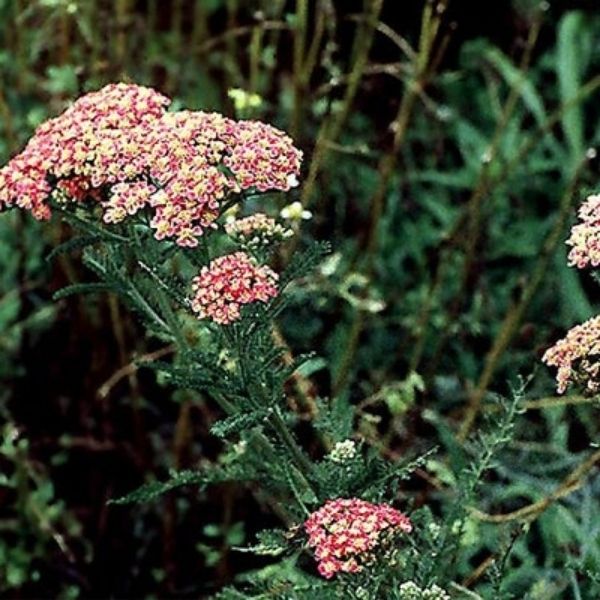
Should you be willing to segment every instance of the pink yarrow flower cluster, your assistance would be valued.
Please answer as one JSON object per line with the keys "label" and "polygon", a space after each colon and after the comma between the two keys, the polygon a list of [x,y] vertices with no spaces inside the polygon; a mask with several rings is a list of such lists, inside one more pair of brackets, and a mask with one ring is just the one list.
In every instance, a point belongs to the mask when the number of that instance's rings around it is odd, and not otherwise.
{"label": "pink yarrow flower cluster", "polygon": [[546,351],[542,359],[547,365],[558,367],[558,371],[556,376],[558,393],[563,393],[571,383],[582,383],[590,393],[600,393],[600,316],[597,316],[569,330],[566,336]]}
{"label": "pink yarrow flower cluster", "polygon": [[243,252],[238,252],[220,257],[210,262],[191,283],[194,294],[191,307],[199,318],[208,318],[219,324],[227,325],[239,319],[241,315],[240,310],[243,305],[255,302],[266,302],[278,294],[278,275],[267,266],[263,265],[257,265],[249,255]]}
{"label": "pink yarrow flower cluster", "polygon": [[310,515],[303,525],[308,537],[308,544],[313,548],[318,564],[318,571],[324,577],[329,579],[339,572],[354,573],[362,570],[364,564],[373,560],[373,551],[383,543],[385,533],[410,533],[413,525],[407,516],[387,504],[372,504],[359,498],[330,500],[318,510]]}
{"label": "pink yarrow flower cluster", "polygon": [[584,268],[590,265],[596,267],[600,265],[600,195],[590,195],[579,209],[578,214],[581,222],[572,227],[570,236],[566,243],[567,245],[571,246],[568,257],[569,265]]}
{"label": "pink yarrow flower cluster", "polygon": [[229,194],[251,189],[287,191],[296,184],[302,155],[287,135],[271,126],[257,121],[235,121],[219,114],[196,111],[166,112],[171,100],[150,88],[121,83],[110,85],[82,97],[59,116],[46,122],[39,127],[23,151],[0,170],[0,208],[15,206],[30,211],[37,220],[50,217],[49,197],[54,193],[57,198],[78,201],[90,199],[100,203],[105,223],[116,223],[144,208],[151,210],[151,226],[157,239],[171,238],[180,246],[195,246],[205,229],[212,226],[220,211],[220,203]]}

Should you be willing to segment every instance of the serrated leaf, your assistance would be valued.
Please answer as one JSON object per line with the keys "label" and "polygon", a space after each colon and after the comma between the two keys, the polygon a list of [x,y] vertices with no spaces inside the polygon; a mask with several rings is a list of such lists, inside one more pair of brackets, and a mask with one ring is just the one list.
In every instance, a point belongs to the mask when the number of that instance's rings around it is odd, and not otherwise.
{"label": "serrated leaf", "polygon": [[215,423],[211,428],[211,432],[218,437],[225,438],[235,433],[252,428],[263,421],[269,414],[269,410],[259,410],[233,415]]}
{"label": "serrated leaf", "polygon": [[288,548],[288,543],[285,530],[272,529],[260,531],[257,535],[257,544],[251,546],[241,547],[234,547],[233,549],[239,552],[250,552],[258,555],[267,556],[278,556],[284,553]]}
{"label": "serrated leaf", "polygon": [[115,504],[120,505],[132,503],[138,503],[151,501],[176,488],[188,485],[199,485],[208,483],[210,479],[206,473],[189,470],[185,470],[171,473],[171,478],[165,481],[156,481],[145,484],[134,491],[122,497],[109,500],[107,504]]}
{"label": "serrated leaf", "polygon": [[53,294],[53,299],[56,301],[75,294],[86,294],[108,292],[113,290],[111,285],[104,283],[83,283],[79,284],[75,284],[64,287]]}
{"label": "serrated leaf", "polygon": [[59,255],[68,253],[85,248],[103,240],[99,235],[86,235],[84,236],[76,237],[65,242],[57,246],[50,251],[44,259],[49,262]]}
{"label": "serrated leaf", "polygon": [[291,260],[288,266],[280,278],[281,284],[281,288],[283,288],[292,281],[305,276],[321,262],[324,256],[331,252],[331,245],[327,242],[315,242],[305,250],[294,255]]}
{"label": "serrated leaf", "polygon": [[71,212],[63,211],[61,213],[62,218],[73,227],[80,229],[92,235],[95,235],[106,241],[126,243],[131,242],[128,238],[110,231],[103,227],[92,222],[82,218]]}

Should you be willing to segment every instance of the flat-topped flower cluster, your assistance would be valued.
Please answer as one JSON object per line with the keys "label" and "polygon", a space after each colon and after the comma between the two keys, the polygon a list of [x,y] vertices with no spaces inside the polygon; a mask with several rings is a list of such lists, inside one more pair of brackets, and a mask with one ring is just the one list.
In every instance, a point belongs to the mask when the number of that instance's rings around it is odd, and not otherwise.
{"label": "flat-topped flower cluster", "polygon": [[557,378],[557,392],[564,393],[570,383],[577,383],[584,384],[585,389],[591,393],[598,393],[600,389],[600,316],[597,316],[569,330],[566,336],[545,352],[542,360],[548,365],[558,367]]}
{"label": "flat-topped flower cluster", "polygon": [[[595,394],[600,392],[600,316],[596,316],[568,331],[566,336],[545,352],[542,360],[548,365],[559,368],[556,376],[558,393],[564,393],[571,384],[582,385],[586,392]],[[568,264],[581,269],[600,266],[600,194],[591,194],[581,205],[578,211],[579,222],[573,226],[566,244],[571,247],[568,256]]]}
{"label": "flat-topped flower cluster", "polygon": [[324,577],[329,579],[339,572],[355,573],[361,570],[362,565],[374,559],[373,551],[382,544],[385,533],[410,533],[413,525],[407,516],[387,504],[375,504],[356,498],[330,500],[307,519],[304,524],[304,529],[308,536],[308,545],[314,548],[314,553],[318,563],[318,571]]}
{"label": "flat-topped flower cluster", "polygon": [[570,236],[566,243],[571,247],[568,257],[569,265],[584,268],[589,266],[596,267],[600,265],[600,195],[595,195],[590,195],[580,207],[578,213],[581,222],[572,227]]}
{"label": "flat-topped flower cluster", "polygon": [[278,294],[278,275],[267,266],[258,266],[250,256],[243,252],[238,252],[231,254],[225,255],[214,260],[207,266],[203,267],[200,273],[192,282],[192,287],[194,294],[191,307],[199,318],[208,318],[219,324],[227,325],[239,319],[241,306],[255,302],[266,302]]}
{"label": "flat-topped flower cluster", "polygon": [[147,207],[151,212],[150,224],[157,239],[171,238],[180,246],[196,246],[204,230],[214,225],[223,200],[227,195],[248,190],[288,190],[296,184],[302,155],[287,135],[271,126],[257,121],[235,121],[219,114],[196,111],[166,112],[171,100],[151,88],[118,83],[83,96],[59,116],[46,122],[39,127],[23,151],[0,170],[0,208],[14,206],[30,211],[37,220],[50,217],[49,197],[79,201],[90,199],[100,203],[105,223],[119,222]]}
{"label": "flat-topped flower cluster", "polygon": [[412,581],[408,581],[401,584],[399,588],[400,600],[450,600],[450,595],[444,590],[437,585],[433,584],[426,588],[422,588]]}

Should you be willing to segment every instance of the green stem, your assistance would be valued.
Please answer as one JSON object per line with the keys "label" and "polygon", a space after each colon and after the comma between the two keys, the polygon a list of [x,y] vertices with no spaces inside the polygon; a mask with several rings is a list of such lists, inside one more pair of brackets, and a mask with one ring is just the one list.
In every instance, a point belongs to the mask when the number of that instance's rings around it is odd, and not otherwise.
{"label": "green stem", "polygon": [[[291,458],[300,472],[304,477],[306,485],[314,492],[311,483],[313,467],[309,459],[307,458],[289,430],[282,415],[281,410],[276,404],[272,409],[271,415],[269,419],[269,423],[280,441],[288,451]],[[243,385],[249,398],[255,394],[260,396],[260,403],[264,406],[270,406],[272,394],[269,393],[266,387],[260,384],[252,386],[251,392],[251,377],[246,368],[245,363],[245,358],[247,354],[247,350],[241,342],[238,332],[235,332],[235,337],[229,341],[236,349],[239,367]]]}
{"label": "green stem", "polygon": [[[131,283],[131,288],[136,295],[136,300],[174,337],[184,369],[188,363],[190,346],[181,329],[178,318],[164,289],[164,283],[141,259],[144,249],[133,225],[130,229],[130,234],[134,242],[132,246],[134,254],[135,264],[142,267],[155,284],[152,289],[154,297],[160,309],[161,315],[157,314]],[[281,457],[287,464],[290,457],[305,480],[306,485],[314,492],[311,485],[312,473],[312,464],[295,440],[288,428],[279,407],[274,407],[269,419],[269,423],[277,437],[286,449],[289,457]],[[254,394],[262,394],[263,405],[268,405],[271,398],[265,387],[261,385],[252,386],[252,375],[246,367],[247,349],[244,344],[239,331],[234,327],[225,331],[226,338],[237,354],[240,377],[247,396],[250,401]],[[227,415],[233,415],[241,411],[221,395],[216,395],[215,399]],[[266,436],[260,434],[258,443],[273,448]]]}
{"label": "green stem", "polygon": [[270,423],[280,440],[288,450],[296,465],[303,475],[309,485],[312,478],[313,467],[310,461],[305,455],[291,434],[283,418],[278,406],[273,411]]}
{"label": "green stem", "polygon": [[171,333],[170,329],[167,323],[160,316],[150,305],[145,299],[134,284],[130,281],[129,288],[129,292],[135,300],[154,321],[163,329],[167,332]]}

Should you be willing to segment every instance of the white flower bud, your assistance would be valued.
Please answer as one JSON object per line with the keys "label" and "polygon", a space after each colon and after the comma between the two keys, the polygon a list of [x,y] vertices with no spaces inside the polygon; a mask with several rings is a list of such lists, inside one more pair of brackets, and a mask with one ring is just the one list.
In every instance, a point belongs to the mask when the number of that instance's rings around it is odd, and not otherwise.
{"label": "white flower bud", "polygon": [[343,463],[353,459],[356,455],[357,451],[355,442],[349,439],[341,442],[337,442],[327,457],[334,463]]}

